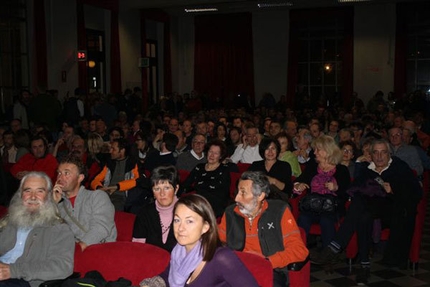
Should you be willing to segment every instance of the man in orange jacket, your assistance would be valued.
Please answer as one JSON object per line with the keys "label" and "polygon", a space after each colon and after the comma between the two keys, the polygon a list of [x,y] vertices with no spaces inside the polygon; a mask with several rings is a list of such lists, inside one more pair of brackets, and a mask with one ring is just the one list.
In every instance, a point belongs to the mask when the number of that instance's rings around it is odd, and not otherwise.
{"label": "man in orange jacket", "polygon": [[93,190],[97,189],[102,190],[108,193],[112,202],[115,206],[115,210],[120,211],[124,210],[126,199],[126,192],[136,187],[136,181],[139,177],[138,167],[136,161],[128,157],[126,150],[127,150],[127,141],[124,139],[114,139],[111,144],[110,150],[111,158],[106,164],[98,175],[94,179],[91,183],[91,187]]}
{"label": "man in orange jacket", "polygon": [[260,172],[252,172],[248,171],[243,173],[239,181],[238,188],[238,192],[235,199],[237,205],[232,205],[227,208],[222,218],[219,228],[220,239],[228,245],[231,249],[253,253],[263,257],[270,261],[274,270],[274,287],[285,286],[289,283],[287,269],[287,265],[294,262],[304,261],[307,257],[309,253],[301,238],[300,231],[288,207],[288,204],[279,200],[265,200],[270,190],[270,185],[267,177]]}

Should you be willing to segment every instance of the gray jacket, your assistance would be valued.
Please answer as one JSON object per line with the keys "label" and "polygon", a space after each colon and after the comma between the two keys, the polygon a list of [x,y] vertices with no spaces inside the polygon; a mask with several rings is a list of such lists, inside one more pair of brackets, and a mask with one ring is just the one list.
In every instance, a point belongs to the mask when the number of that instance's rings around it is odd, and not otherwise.
{"label": "gray jacket", "polygon": [[[57,205],[62,217],[70,227],[75,237],[76,241],[81,241],[88,245],[90,245],[105,242],[116,242],[117,232],[114,220],[114,215],[115,209],[107,194],[103,191],[98,190],[92,191],[88,190],[81,186],[75,201],[73,208],[69,199],[65,199]],[[70,214],[75,218],[84,229],[84,230],[73,221],[69,215]]]}
{"label": "gray jacket", "polygon": [[[36,227],[31,230],[26,241],[23,255],[16,260],[16,262],[10,265],[11,278],[23,279],[29,282],[31,286],[35,287],[45,280],[62,279],[67,277],[72,274],[75,244],[72,233],[67,225],[61,223],[52,226],[42,227]],[[15,246],[17,235],[17,227],[8,225],[0,231],[0,255],[4,254]]]}

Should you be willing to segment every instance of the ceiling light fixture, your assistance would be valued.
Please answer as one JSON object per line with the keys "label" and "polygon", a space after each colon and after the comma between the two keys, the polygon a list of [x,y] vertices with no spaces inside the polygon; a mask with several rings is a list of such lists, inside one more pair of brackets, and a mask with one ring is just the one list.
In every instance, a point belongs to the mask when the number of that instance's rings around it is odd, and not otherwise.
{"label": "ceiling light fixture", "polygon": [[293,6],[293,3],[291,2],[284,2],[280,3],[260,3],[256,5],[260,8],[266,8],[281,7],[285,7],[285,6],[289,7]]}
{"label": "ceiling light fixture", "polygon": [[184,8],[185,12],[189,13],[204,12],[214,12],[219,10],[216,8],[192,8],[190,9],[185,9]]}

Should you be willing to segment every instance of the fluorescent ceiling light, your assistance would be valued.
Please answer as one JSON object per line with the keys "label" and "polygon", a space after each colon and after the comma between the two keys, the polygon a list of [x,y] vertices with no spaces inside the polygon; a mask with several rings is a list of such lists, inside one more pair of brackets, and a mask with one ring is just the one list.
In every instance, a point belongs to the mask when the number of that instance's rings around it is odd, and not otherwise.
{"label": "fluorescent ceiling light", "polygon": [[256,5],[260,8],[264,8],[281,7],[287,6],[289,7],[293,6],[293,3],[289,2],[284,2],[280,3],[260,3]]}
{"label": "fluorescent ceiling light", "polygon": [[338,0],[339,3],[344,3],[359,2],[368,2],[373,0]]}
{"label": "fluorescent ceiling light", "polygon": [[190,9],[185,9],[184,8],[185,12],[189,13],[202,12],[214,12],[219,10],[216,8],[192,8]]}

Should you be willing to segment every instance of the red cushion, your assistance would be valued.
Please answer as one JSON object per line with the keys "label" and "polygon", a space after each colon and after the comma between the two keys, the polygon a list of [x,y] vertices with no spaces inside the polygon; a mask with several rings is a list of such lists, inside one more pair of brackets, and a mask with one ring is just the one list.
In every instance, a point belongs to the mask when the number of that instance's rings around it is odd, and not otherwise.
{"label": "red cushion", "polygon": [[131,280],[133,286],[138,286],[141,280],[160,274],[167,266],[170,260],[170,254],[165,250],[152,245],[132,242],[112,242],[108,243],[96,244],[88,247],[81,253],[78,249],[75,254],[75,272],[80,272],[82,277],[89,271],[96,270],[100,272],[107,281],[114,281],[121,277]]}

